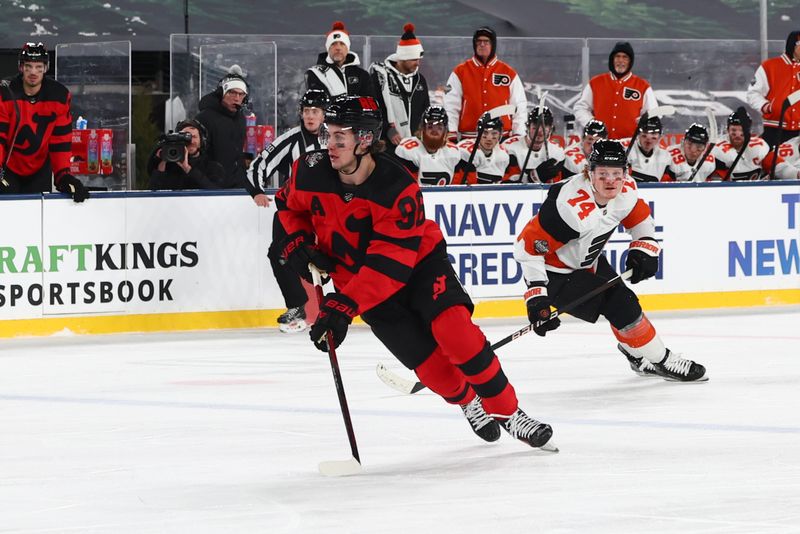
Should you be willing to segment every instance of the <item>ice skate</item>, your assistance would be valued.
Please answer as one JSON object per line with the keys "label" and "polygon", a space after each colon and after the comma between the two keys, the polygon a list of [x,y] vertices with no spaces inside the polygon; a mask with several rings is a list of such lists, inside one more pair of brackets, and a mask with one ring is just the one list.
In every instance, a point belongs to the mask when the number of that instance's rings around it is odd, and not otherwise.
{"label": "ice skate", "polygon": [[670,381],[693,382],[698,382],[707,381],[706,370],[704,366],[687,359],[682,358],[681,356],[667,349],[667,353],[664,359],[660,362],[652,365],[656,372],[665,379]]}
{"label": "ice skate", "polygon": [[533,447],[542,449],[554,452],[558,452],[558,448],[548,442],[552,436],[553,431],[550,425],[537,421],[518,408],[511,416],[506,416],[492,415],[512,437],[517,439]]}
{"label": "ice skate", "polygon": [[484,410],[478,396],[477,395],[474,399],[465,405],[460,406],[474,433],[485,441],[490,442],[497,441],[500,437],[500,426],[498,422],[490,417]]}
{"label": "ice skate", "polygon": [[652,363],[648,360],[644,358],[638,358],[629,353],[620,343],[617,347],[627,359],[631,368],[637,375],[642,376],[660,377],[661,376],[655,369]]}
{"label": "ice skate", "polygon": [[277,321],[281,332],[286,333],[295,333],[302,332],[308,328],[308,325],[305,320],[306,316],[305,310],[302,306],[300,307],[290,308],[278,317]]}

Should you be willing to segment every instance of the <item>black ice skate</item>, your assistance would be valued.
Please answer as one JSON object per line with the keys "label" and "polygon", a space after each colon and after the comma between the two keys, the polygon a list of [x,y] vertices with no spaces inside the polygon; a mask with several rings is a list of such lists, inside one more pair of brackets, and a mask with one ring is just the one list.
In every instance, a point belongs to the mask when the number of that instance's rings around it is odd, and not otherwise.
{"label": "black ice skate", "polygon": [[492,415],[512,437],[517,439],[533,447],[555,452],[559,452],[557,448],[549,442],[553,432],[550,425],[537,421],[518,408],[511,416],[504,416]]}
{"label": "black ice skate", "polygon": [[638,358],[629,353],[620,343],[617,347],[625,356],[629,363],[631,368],[637,375],[642,376],[660,377],[661,376],[655,369],[652,363],[645,358]]}
{"label": "black ice skate", "polygon": [[683,358],[679,355],[667,349],[667,353],[664,359],[660,362],[652,365],[656,372],[665,379],[671,381],[696,382],[707,381],[706,370],[704,366]]}
{"label": "black ice skate", "polygon": [[474,433],[486,442],[492,442],[497,441],[500,437],[500,425],[485,412],[477,395],[474,399],[465,405],[460,406]]}
{"label": "black ice skate", "polygon": [[308,326],[305,320],[306,316],[305,310],[303,306],[300,307],[290,308],[278,317],[277,321],[281,332],[286,333],[297,333],[306,330]]}

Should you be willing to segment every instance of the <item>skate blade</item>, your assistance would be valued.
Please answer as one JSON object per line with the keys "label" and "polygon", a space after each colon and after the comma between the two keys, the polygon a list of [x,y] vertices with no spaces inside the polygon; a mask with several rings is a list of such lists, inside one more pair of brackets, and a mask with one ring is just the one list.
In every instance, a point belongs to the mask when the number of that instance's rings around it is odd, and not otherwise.
{"label": "skate blade", "polygon": [[279,330],[283,333],[287,333],[291,334],[298,333],[305,331],[309,327],[305,321],[299,321],[286,324],[279,324]]}
{"label": "skate blade", "polygon": [[537,448],[546,452],[555,453],[559,453],[560,451],[558,447],[554,444],[553,445],[552,440]]}
{"label": "skate blade", "polygon": [[696,380],[688,381],[680,380],[672,378],[662,377],[665,381],[673,383],[693,384],[696,383],[704,383],[708,381],[709,377],[706,375]]}
{"label": "skate blade", "polygon": [[318,467],[320,473],[325,476],[333,477],[357,475],[363,473],[363,469],[360,463],[356,459],[351,457],[350,459],[341,461],[325,461],[320,463]]}

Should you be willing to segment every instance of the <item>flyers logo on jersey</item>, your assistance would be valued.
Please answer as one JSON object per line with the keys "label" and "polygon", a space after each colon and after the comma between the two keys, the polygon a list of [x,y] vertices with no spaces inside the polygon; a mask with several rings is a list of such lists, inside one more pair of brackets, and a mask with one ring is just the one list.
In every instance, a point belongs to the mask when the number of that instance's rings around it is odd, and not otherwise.
{"label": "flyers logo on jersey", "polygon": [[494,86],[511,86],[511,78],[508,74],[503,74],[495,73],[492,77],[492,82]]}
{"label": "flyers logo on jersey", "polygon": [[623,98],[627,100],[632,100],[636,101],[641,99],[641,92],[633,88],[625,87],[623,90]]}

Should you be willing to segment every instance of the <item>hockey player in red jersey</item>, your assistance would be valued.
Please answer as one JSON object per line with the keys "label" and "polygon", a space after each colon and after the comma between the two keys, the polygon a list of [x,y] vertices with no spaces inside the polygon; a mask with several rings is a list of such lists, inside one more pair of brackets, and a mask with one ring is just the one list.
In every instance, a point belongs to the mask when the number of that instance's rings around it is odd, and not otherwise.
{"label": "hockey player in red jersey", "polygon": [[327,137],[327,151],[312,152],[296,162],[290,179],[275,197],[280,217],[288,233],[284,250],[285,260],[303,276],[309,277],[309,263],[330,274],[336,291],[326,295],[320,305],[320,313],[309,334],[317,349],[328,351],[325,335],[329,330],[336,347],[343,342],[353,318],[359,314],[385,346],[429,388],[450,403],[460,406],[475,433],[488,442],[499,439],[501,425],[513,436],[534,447],[545,446],[553,433],[550,426],[531,418],[518,408],[517,397],[484,335],[471,319],[473,304],[459,282],[446,255],[446,245],[439,227],[425,216],[422,194],[416,181],[397,160],[380,152],[381,115],[376,101],[370,97],[338,96],[326,110],[323,137]]}
{"label": "hockey player in red jersey", "polygon": [[17,194],[51,192],[54,178],[56,189],[71,196],[75,202],[82,202],[89,197],[89,193],[80,181],[69,173],[71,153],[71,94],[62,84],[45,76],[49,66],[49,60],[46,48],[42,43],[26,43],[19,53],[18,64],[19,74],[8,82],[4,81],[0,97],[0,193]]}
{"label": "hockey player in red jersey", "polygon": [[[560,326],[560,319],[551,317],[551,304],[559,308],[617,276],[601,251],[621,223],[633,238],[627,251],[626,268],[632,271],[630,282],[635,284],[655,275],[658,271],[660,247],[654,236],[655,228],[648,205],[638,197],[636,182],[626,174],[627,164],[625,150],[618,141],[603,140],[595,142],[589,161],[589,168],[568,180],[552,186],[539,212],[523,229],[515,244],[515,258],[521,265],[528,289],[525,294],[528,316],[537,334],[542,336]],[[643,311],[634,292],[621,281],[569,313],[575,317],[593,323],[602,315],[608,320],[619,343],[618,348],[626,357],[632,369],[639,375],[657,375],[669,380],[682,381],[707,381],[705,367],[673,352],[666,347]]]}

